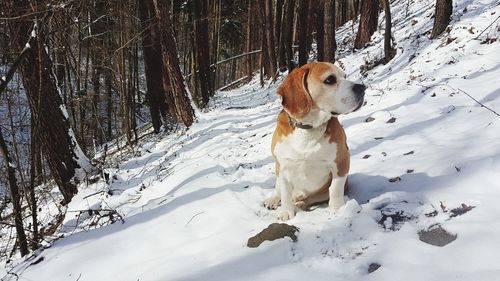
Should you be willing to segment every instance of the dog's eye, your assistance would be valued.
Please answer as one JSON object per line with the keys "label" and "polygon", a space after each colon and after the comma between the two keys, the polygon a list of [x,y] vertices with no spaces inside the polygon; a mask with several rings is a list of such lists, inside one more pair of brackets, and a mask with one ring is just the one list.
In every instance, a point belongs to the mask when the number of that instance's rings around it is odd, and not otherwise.
{"label": "dog's eye", "polygon": [[336,81],[337,81],[335,76],[333,75],[331,75],[327,77],[324,81],[325,84],[332,85],[336,83]]}

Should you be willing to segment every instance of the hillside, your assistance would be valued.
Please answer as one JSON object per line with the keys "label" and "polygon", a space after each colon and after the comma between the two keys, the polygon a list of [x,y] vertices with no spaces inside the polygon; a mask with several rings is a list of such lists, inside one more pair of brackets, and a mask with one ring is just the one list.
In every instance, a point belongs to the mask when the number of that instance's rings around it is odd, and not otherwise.
{"label": "hillside", "polygon": [[[388,64],[377,66],[361,74],[360,67],[382,56],[383,29],[374,33],[372,46],[357,52],[349,51],[353,26],[348,22],[338,33],[340,64],[345,68],[348,79],[360,81],[367,85],[366,104],[359,111],[339,118],[346,131],[351,155],[350,188],[346,205],[338,215],[330,216],[326,206],[319,206],[308,212],[299,212],[295,218],[287,222],[299,228],[297,243],[287,239],[265,242],[258,248],[247,248],[247,239],[277,220],[277,211],[264,209],[261,204],[274,188],[274,164],[270,150],[271,138],[281,103],[274,91],[284,77],[261,88],[257,78],[238,89],[218,93],[207,112],[198,112],[198,122],[188,129],[143,138],[136,151],[110,155],[112,163],[104,168],[110,179],[80,187],[80,191],[68,206],[59,238],[26,259],[20,259],[0,269],[1,280],[218,280],[497,280],[500,273],[500,205],[497,201],[500,196],[500,118],[500,61],[498,37],[500,33],[500,6],[496,0],[455,1],[451,29],[436,40],[429,39],[434,1],[418,1],[394,1],[393,12],[397,54]],[[424,231],[442,229],[457,238],[443,248],[419,241]],[[46,206],[42,212],[50,212],[53,206]]]}

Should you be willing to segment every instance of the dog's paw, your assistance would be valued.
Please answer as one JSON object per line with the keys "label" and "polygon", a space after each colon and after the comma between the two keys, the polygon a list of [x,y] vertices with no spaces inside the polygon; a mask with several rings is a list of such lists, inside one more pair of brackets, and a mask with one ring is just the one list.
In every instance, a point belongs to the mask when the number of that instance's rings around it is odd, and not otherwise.
{"label": "dog's paw", "polygon": [[266,207],[266,208],[271,210],[277,209],[280,204],[280,197],[276,196],[271,196],[271,197],[265,200],[264,199],[263,206]]}
{"label": "dog's paw", "polygon": [[331,215],[335,215],[335,214],[339,213],[340,208],[344,206],[345,204],[344,200],[342,199],[338,200],[330,200],[329,203],[329,210]]}
{"label": "dog's paw", "polygon": [[279,220],[284,221],[291,219],[295,216],[295,210],[293,209],[282,209],[279,214],[278,217]]}
{"label": "dog's paw", "polygon": [[302,209],[303,210],[308,210],[308,204],[303,200],[299,201],[294,202],[294,205],[298,208]]}

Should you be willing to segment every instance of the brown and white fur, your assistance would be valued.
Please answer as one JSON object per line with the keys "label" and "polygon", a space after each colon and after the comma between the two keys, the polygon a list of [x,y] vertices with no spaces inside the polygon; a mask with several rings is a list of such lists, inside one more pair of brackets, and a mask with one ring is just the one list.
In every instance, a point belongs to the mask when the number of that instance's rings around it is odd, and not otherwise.
{"label": "brown and white fur", "polygon": [[319,62],[305,65],[292,71],[276,92],[281,96],[284,109],[279,114],[275,131],[272,140],[272,152],[276,162],[276,184],[274,194],[264,202],[264,206],[270,209],[276,209],[281,203],[281,207],[278,218],[282,220],[287,220],[293,218],[297,207],[304,209],[315,203],[329,201],[330,212],[334,213],[344,205],[344,192],[347,187],[347,176],[349,169],[349,155],[345,133],[337,118],[339,114],[347,114],[360,108],[363,103],[365,86],[346,80],[346,75],[340,68],[330,63]]}

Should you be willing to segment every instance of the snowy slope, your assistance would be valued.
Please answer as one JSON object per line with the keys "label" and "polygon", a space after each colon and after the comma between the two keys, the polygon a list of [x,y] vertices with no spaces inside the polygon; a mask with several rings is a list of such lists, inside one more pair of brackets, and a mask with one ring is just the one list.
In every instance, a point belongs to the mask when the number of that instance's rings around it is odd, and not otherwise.
{"label": "snowy slope", "polygon": [[[375,33],[373,46],[341,58],[349,78],[363,81],[367,86],[367,105],[357,112],[340,118],[347,134],[351,155],[350,189],[346,206],[340,214],[332,217],[324,205],[309,212],[300,212],[289,223],[301,228],[296,244],[287,239],[266,242],[256,249],[246,248],[246,240],[277,219],[277,211],[266,210],[260,204],[274,189],[274,164],[270,151],[271,136],[281,104],[274,93],[276,85],[261,89],[255,82],[236,90],[222,93],[214,102],[213,109],[199,116],[199,122],[186,132],[143,142],[134,157],[105,170],[110,174],[109,184],[102,181],[83,188],[70,205],[59,239],[48,248],[5,269],[18,275],[20,280],[370,280],[497,280],[500,273],[500,205],[498,201],[500,197],[500,117],[472,100],[466,93],[496,112],[500,112],[500,42],[481,44],[487,38],[499,38],[499,22],[488,27],[500,14],[497,0],[456,1],[451,32],[438,39],[430,41],[425,33],[431,29],[434,0],[394,1],[393,18],[401,20],[393,27],[399,53],[389,64],[376,67],[364,77],[359,73],[360,65],[382,55],[383,33]],[[458,237],[442,248],[420,242],[418,233],[437,224]],[[95,229],[91,214],[79,210],[115,209],[125,220]],[[461,215],[456,215],[462,204],[476,207]],[[382,265],[376,272],[367,274],[371,263]],[[4,280],[17,280],[16,276],[8,274]],[[340,38],[352,28],[346,27]]]}

